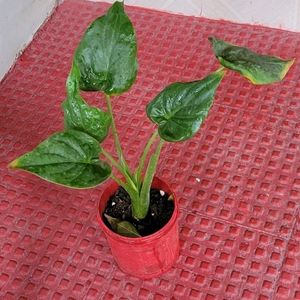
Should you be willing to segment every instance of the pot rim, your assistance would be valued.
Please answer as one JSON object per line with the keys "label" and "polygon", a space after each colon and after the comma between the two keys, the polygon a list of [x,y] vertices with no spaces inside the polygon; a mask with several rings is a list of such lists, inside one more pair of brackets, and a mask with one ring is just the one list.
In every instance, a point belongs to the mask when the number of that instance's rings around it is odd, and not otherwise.
{"label": "pot rim", "polygon": [[116,240],[125,242],[129,244],[135,244],[151,242],[154,240],[158,239],[169,231],[170,231],[173,225],[177,219],[179,214],[178,201],[176,196],[167,183],[159,177],[155,176],[152,182],[158,181],[164,184],[167,188],[167,193],[173,194],[174,204],[174,209],[171,217],[167,223],[163,227],[157,231],[149,235],[143,237],[139,237],[135,238],[122,236],[114,232],[109,228],[106,225],[102,219],[102,211],[100,215],[100,206],[103,194],[109,187],[113,185],[115,190],[120,186],[112,180],[109,180],[103,190],[98,202],[97,207],[97,218],[100,226],[102,230],[112,238]]}

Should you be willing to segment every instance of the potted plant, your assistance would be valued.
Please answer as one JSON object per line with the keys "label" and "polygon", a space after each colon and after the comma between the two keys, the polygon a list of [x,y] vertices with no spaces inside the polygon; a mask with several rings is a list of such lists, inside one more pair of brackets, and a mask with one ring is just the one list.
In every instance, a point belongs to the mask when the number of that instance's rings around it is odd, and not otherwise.
{"label": "potted plant", "polygon": [[[51,182],[73,188],[91,188],[111,178],[99,201],[98,214],[99,223],[107,238],[117,263],[123,271],[139,277],[146,278],[157,276],[171,267],[178,255],[178,205],[174,194],[167,183],[154,176],[161,151],[166,142],[181,142],[191,138],[196,134],[212,106],[215,93],[227,70],[234,70],[255,84],[267,84],[283,80],[294,60],[283,60],[273,56],[259,55],[246,48],[236,46],[214,37],[210,39],[214,53],[221,65],[219,69],[202,79],[189,82],[179,82],[169,85],[154,98],[147,106],[146,110],[148,118],[158,126],[147,142],[136,169],[132,170],[124,157],[115,122],[112,107],[112,98],[128,90],[135,81],[138,67],[137,60],[137,44],[134,29],[130,20],[124,11],[123,2],[115,2],[104,16],[98,18],[88,27],[75,51],[71,69],[66,82],[66,99],[63,103],[65,129],[49,137],[33,150],[19,157],[10,163],[10,167],[31,172]],[[103,92],[106,100],[107,107],[106,111],[90,106],[82,97],[79,91]],[[100,145],[111,131],[113,136],[117,159]]]}

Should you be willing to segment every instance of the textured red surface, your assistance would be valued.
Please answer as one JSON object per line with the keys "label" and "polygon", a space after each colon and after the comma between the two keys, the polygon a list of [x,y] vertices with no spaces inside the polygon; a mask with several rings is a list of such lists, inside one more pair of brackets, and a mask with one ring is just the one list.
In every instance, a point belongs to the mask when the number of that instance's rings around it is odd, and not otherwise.
{"label": "textured red surface", "polygon": [[[270,53],[288,58],[297,57],[296,62],[283,82],[269,86],[253,86],[232,73],[228,74],[218,91],[214,106],[200,133],[193,139],[184,143],[167,145],[164,149],[158,175],[170,181],[180,200],[181,219],[180,223],[182,248],[177,262],[172,270],[158,278],[144,281],[123,274],[114,264],[109,248],[96,220],[96,207],[101,187],[84,191],[76,191],[53,185],[27,173],[7,171],[6,165],[9,161],[32,148],[50,134],[63,127],[60,105],[65,96],[64,85],[70,66],[73,50],[87,24],[107,9],[107,4],[72,1],[66,1],[58,9],[18,60],[16,65],[1,84],[0,155],[0,299],[224,299],[300,299],[300,221],[299,217],[300,193],[300,63],[300,37],[297,33],[168,14],[128,7],[127,10],[136,27],[139,45],[139,71],[138,80],[131,90],[114,101],[118,127],[122,129],[121,138],[127,150],[126,155],[131,163],[135,163],[153,126],[145,117],[144,106],[168,83],[179,80],[195,80],[218,67],[207,40],[208,35],[214,35],[232,42],[251,47],[262,53]],[[88,95],[91,104],[104,104],[103,96]],[[112,142],[110,138],[104,146],[110,151]]]}

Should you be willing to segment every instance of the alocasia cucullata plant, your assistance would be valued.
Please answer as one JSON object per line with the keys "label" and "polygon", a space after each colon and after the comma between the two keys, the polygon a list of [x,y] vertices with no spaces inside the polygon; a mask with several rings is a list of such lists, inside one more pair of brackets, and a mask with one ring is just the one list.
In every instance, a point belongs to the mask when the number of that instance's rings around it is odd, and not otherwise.
{"label": "alocasia cucullata plant", "polygon": [[[65,129],[51,136],[39,145],[32,151],[21,156],[11,163],[10,167],[29,171],[49,181],[74,188],[87,188],[94,187],[110,177],[126,190],[131,197],[133,218],[142,219],[147,215],[149,204],[149,193],[163,144],[167,142],[178,142],[186,140],[194,136],[207,116],[212,105],[216,90],[228,69],[234,70],[248,79],[254,84],[269,84],[283,79],[294,60],[285,60],[275,57],[256,54],[248,49],[233,45],[214,37],[210,38],[213,50],[221,65],[219,69],[200,80],[174,83],[168,86],[147,105],[147,116],[158,127],[147,142],[136,170],[131,170],[125,159],[119,139],[113,114],[111,99],[129,89],[135,81],[138,67],[137,60],[137,44],[134,29],[130,20],[124,11],[123,3],[115,2],[104,16],[99,17],[88,27],[75,52],[71,69],[66,84],[67,97],[63,104]],[[81,91],[104,92],[107,106],[106,111],[88,105],[80,95]],[[118,158],[117,160],[102,147],[101,144],[111,129]],[[131,235],[135,231],[131,224],[125,224],[119,232],[126,235],[126,226]],[[112,170],[111,165],[122,175],[123,181]],[[101,154],[105,157],[106,161],[99,160]],[[151,147],[154,147],[153,154],[149,155]]]}

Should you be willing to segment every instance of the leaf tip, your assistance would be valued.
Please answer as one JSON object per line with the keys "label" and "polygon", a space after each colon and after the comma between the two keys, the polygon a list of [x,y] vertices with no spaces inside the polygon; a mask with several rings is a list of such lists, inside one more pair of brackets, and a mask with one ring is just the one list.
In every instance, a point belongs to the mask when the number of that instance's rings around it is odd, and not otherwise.
{"label": "leaf tip", "polygon": [[224,42],[223,40],[216,38],[218,37],[213,36],[209,36],[208,39],[211,44],[212,47],[215,47],[218,43],[223,42]]}
{"label": "leaf tip", "polygon": [[285,77],[291,67],[294,63],[296,59],[294,58],[289,60],[288,61],[287,59],[286,64],[281,73],[281,77],[280,75],[281,80]]}
{"label": "leaf tip", "polygon": [[18,168],[18,164],[19,160],[18,158],[14,160],[8,164],[8,168],[13,169],[14,169]]}
{"label": "leaf tip", "polygon": [[167,200],[170,201],[174,201],[174,195],[172,194],[170,194]]}
{"label": "leaf tip", "polygon": [[112,6],[114,9],[116,6],[117,9],[122,8],[124,11],[124,0],[120,1],[115,1]]}
{"label": "leaf tip", "polygon": [[104,216],[107,220],[108,222],[110,218],[111,218],[108,214],[105,213],[103,214]]}
{"label": "leaf tip", "polygon": [[216,38],[213,36],[209,36],[208,39],[212,44],[213,42]]}

